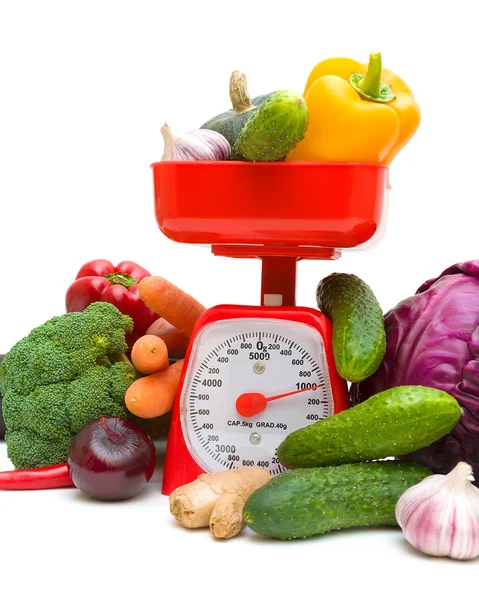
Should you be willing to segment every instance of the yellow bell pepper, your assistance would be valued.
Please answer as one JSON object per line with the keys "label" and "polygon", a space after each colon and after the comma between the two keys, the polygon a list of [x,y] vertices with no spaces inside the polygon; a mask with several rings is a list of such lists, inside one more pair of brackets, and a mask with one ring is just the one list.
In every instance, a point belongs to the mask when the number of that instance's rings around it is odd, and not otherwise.
{"label": "yellow bell pepper", "polygon": [[348,58],[331,58],[318,63],[310,73],[305,89],[304,94],[309,113],[309,124],[304,138],[287,156],[286,161],[333,162],[355,162],[388,165],[411,138],[419,126],[421,117],[420,110],[409,87],[394,73],[382,67],[380,53],[372,53],[368,66]]}

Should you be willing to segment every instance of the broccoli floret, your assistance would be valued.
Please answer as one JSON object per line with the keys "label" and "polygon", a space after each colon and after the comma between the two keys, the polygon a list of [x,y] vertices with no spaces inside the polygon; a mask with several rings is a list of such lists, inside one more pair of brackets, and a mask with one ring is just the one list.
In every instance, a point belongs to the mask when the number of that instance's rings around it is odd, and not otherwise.
{"label": "broccoli floret", "polygon": [[117,403],[122,403],[124,406],[125,391],[134,380],[138,378],[139,374],[132,366],[130,362],[126,362],[124,360],[113,363],[108,371],[109,375],[110,393],[111,398]]}
{"label": "broccoli floret", "polygon": [[133,320],[110,303],[95,302],[81,312],[74,312],[55,317],[33,330],[9,351],[0,365],[0,392],[3,396],[3,411],[7,432],[5,438],[9,457],[16,468],[33,468],[65,461],[74,435],[87,423],[102,416],[128,417],[124,399],[126,389],[139,376],[124,354],[127,349],[125,335],[133,330]]}
{"label": "broccoli floret", "polygon": [[126,410],[124,399],[126,389],[134,379],[132,368],[122,362],[115,363],[109,367],[103,366],[95,366],[89,369],[69,384],[68,394],[65,398],[66,410],[69,415],[71,432],[75,433],[87,423],[102,416],[117,417],[126,417]]}
{"label": "broccoli floret", "polygon": [[49,439],[32,433],[26,429],[7,431],[5,435],[9,458],[17,468],[31,468],[44,466],[64,462],[67,457],[72,438],[69,436],[62,439]]}

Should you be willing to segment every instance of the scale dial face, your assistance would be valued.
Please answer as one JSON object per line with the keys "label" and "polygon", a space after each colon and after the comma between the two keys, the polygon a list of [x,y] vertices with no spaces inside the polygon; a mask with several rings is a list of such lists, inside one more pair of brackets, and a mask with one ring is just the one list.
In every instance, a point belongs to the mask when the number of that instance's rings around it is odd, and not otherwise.
{"label": "scale dial face", "polygon": [[[262,467],[276,475],[286,470],[279,462],[275,455],[277,447],[289,433],[334,414],[334,405],[323,340],[318,330],[311,326],[299,322],[268,318],[239,318],[213,322],[201,329],[195,340],[180,399],[180,417],[183,433],[189,452],[200,467],[207,472],[252,466]],[[237,402],[240,396],[249,401],[253,394],[265,400],[263,407],[255,405],[250,412],[260,411],[251,416],[245,416],[244,406]]]}

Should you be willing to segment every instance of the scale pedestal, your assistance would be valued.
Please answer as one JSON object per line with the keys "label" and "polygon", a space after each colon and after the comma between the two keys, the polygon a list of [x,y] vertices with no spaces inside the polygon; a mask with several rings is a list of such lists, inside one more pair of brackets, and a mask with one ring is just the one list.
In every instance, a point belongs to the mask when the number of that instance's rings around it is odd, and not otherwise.
{"label": "scale pedestal", "polygon": [[[332,351],[332,327],[328,319],[317,309],[296,307],[295,299],[297,262],[304,259],[333,260],[340,258],[342,249],[359,249],[377,237],[384,219],[389,188],[388,167],[374,165],[331,163],[250,163],[238,161],[218,162],[162,162],[153,164],[156,220],[162,232],[175,242],[210,245],[214,255],[238,258],[259,258],[262,262],[261,305],[256,307],[227,305],[209,308],[199,319],[192,334],[173,410],[167,445],[162,492],[168,494],[205,472],[254,465],[268,468],[273,475],[282,471],[273,451],[289,432],[347,408],[347,385],[337,372]],[[253,413],[244,419],[237,400],[242,396],[260,398],[261,402],[276,401],[262,409],[259,421]]]}
{"label": "scale pedestal", "polygon": [[261,260],[262,264],[261,291],[261,306],[296,306],[296,273],[297,262],[303,259],[326,260],[334,260],[339,258],[341,254],[340,250],[326,248],[283,246],[237,245],[212,245],[212,253],[217,256],[240,258],[257,258]]}

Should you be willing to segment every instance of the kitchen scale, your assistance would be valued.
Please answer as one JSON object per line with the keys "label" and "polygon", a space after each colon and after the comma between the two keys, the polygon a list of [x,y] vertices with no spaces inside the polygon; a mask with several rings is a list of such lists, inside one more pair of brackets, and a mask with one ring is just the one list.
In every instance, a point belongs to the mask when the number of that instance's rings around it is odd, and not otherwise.
{"label": "kitchen scale", "polygon": [[264,467],[274,476],[286,470],[275,455],[277,447],[289,433],[348,408],[347,383],[337,374],[332,349],[332,329],[330,321],[317,309],[295,306],[296,268],[299,259],[334,260],[340,257],[342,249],[364,248],[379,237],[384,225],[389,185],[387,167],[363,164],[327,163],[252,163],[237,161],[218,162],[162,162],[153,164],[156,220],[162,232],[176,242],[210,245],[214,255],[241,258],[258,258],[262,261],[261,306],[219,305],[206,310],[198,320],[191,337],[173,410],[166,451],[162,490],[165,495],[195,479],[202,473],[252,466]]}

